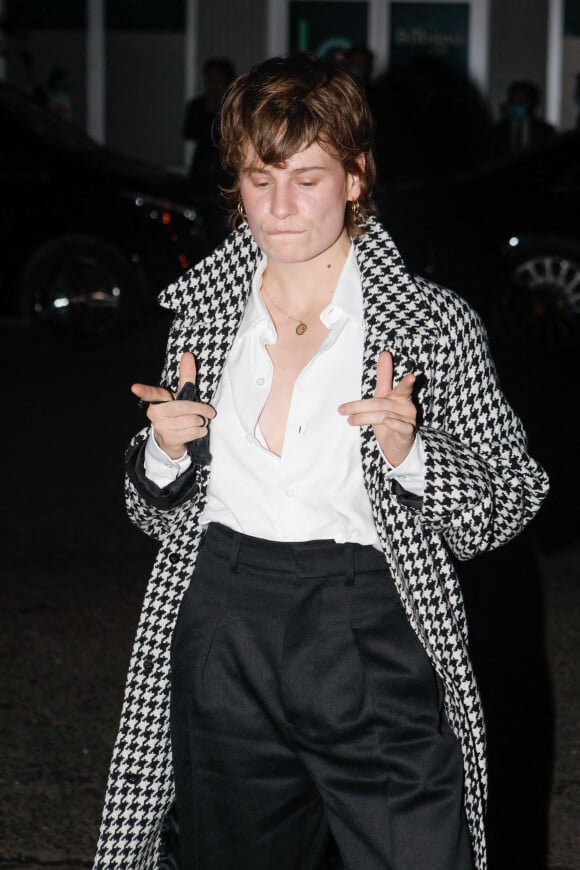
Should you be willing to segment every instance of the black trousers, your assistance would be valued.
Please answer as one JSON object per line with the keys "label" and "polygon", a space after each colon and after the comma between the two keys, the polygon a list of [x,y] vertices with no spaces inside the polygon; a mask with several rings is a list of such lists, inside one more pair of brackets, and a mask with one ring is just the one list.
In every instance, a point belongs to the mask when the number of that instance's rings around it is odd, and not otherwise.
{"label": "black trousers", "polygon": [[460,749],[442,714],[442,685],[408,623],[381,554],[373,548],[327,541],[283,544],[247,537],[212,523],[205,536],[192,581],[181,606],[172,646],[171,731],[183,870],[313,870],[322,866],[329,827],[346,870],[472,870],[471,850],[462,805],[463,775]]}

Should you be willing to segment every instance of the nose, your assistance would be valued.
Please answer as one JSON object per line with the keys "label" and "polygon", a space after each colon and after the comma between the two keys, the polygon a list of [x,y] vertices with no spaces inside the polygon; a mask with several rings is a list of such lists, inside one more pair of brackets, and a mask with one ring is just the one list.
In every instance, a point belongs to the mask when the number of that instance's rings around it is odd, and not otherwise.
{"label": "nose", "polygon": [[274,216],[279,219],[283,219],[294,213],[296,209],[291,186],[285,183],[280,183],[273,186],[271,206],[271,211]]}

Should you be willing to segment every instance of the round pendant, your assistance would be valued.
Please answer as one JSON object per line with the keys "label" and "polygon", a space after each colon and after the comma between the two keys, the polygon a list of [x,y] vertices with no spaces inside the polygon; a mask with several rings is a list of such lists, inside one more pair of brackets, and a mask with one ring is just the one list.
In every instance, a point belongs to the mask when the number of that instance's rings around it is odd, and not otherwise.
{"label": "round pendant", "polygon": [[296,327],[295,331],[297,335],[302,335],[306,332],[308,327],[305,323],[301,322],[296,326]]}

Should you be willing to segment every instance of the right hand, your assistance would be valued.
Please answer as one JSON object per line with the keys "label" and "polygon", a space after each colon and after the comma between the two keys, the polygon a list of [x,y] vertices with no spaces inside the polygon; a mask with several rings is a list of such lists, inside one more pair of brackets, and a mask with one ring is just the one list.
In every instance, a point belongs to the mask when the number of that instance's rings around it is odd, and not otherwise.
{"label": "right hand", "polygon": [[176,396],[186,382],[196,383],[196,367],[193,353],[186,352],[182,355],[179,367],[179,387],[175,395],[165,388],[137,383],[131,386],[131,392],[144,402],[148,403],[147,416],[153,426],[156,441],[161,449],[172,459],[180,459],[186,452],[188,442],[201,438],[208,433],[208,421],[216,415],[215,408],[206,403],[175,400]]}

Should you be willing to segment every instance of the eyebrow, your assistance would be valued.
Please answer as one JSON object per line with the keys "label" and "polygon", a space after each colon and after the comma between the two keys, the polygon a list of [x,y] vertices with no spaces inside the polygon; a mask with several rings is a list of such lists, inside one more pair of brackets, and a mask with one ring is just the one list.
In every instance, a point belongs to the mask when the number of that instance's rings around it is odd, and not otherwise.
{"label": "eyebrow", "polygon": [[[314,165],[316,166],[301,167],[291,170],[291,175],[306,173],[314,171],[326,171],[327,167]],[[268,166],[261,167],[257,166],[249,166],[242,169],[242,172],[246,174],[254,173],[263,174],[271,174],[271,171]]]}

